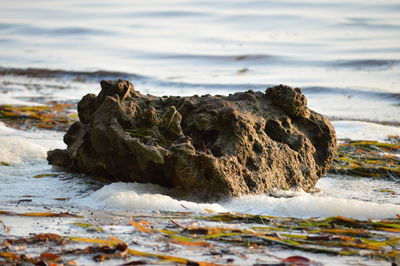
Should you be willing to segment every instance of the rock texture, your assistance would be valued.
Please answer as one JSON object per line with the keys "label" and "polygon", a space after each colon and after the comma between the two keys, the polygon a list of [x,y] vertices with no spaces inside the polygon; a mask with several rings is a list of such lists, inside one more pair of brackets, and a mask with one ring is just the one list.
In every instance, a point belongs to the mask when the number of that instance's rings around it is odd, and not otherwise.
{"label": "rock texture", "polygon": [[128,80],[101,81],[102,89],[98,96],[91,94],[85,95],[78,104],[78,112],[80,121],[73,124],[64,137],[64,141],[67,145],[67,150],[54,150],[48,152],[48,163],[59,165],[93,175],[100,175],[114,181],[149,182],[172,188],[183,196],[194,195],[206,200],[214,200],[224,196],[237,196],[252,193],[256,194],[268,192],[275,188],[283,189],[299,187],[305,190],[310,190],[329,167],[336,151],[336,140],[334,128],[325,117],[307,108],[307,100],[300,90],[282,85],[267,89],[265,93],[250,91],[237,93],[227,96],[158,97],[140,94]]}

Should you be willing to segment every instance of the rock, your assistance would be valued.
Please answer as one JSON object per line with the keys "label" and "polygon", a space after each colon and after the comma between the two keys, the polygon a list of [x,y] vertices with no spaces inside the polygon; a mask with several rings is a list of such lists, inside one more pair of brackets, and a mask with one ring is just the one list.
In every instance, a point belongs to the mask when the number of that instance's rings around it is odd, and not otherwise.
{"label": "rock", "polygon": [[67,151],[67,150],[56,149],[54,150],[48,151],[47,155],[47,159],[49,163],[55,165],[59,165],[63,166],[65,165],[69,165],[72,163]]}
{"label": "rock", "polygon": [[181,196],[196,196],[204,200],[214,200],[226,196],[266,193],[274,189],[302,188],[306,191],[312,189],[317,181],[329,168],[336,150],[336,138],[334,128],[325,117],[307,108],[307,100],[299,89],[281,85],[267,89],[265,93],[250,91],[237,93],[227,96],[158,97],[139,94],[129,81],[101,81],[102,89],[98,96],[91,94],[85,95],[78,104],[79,121],[72,125],[64,137],[64,141],[67,145],[67,151],[55,150],[48,153],[48,163],[60,165],[91,175],[101,175],[113,181],[148,182],[171,188]]}

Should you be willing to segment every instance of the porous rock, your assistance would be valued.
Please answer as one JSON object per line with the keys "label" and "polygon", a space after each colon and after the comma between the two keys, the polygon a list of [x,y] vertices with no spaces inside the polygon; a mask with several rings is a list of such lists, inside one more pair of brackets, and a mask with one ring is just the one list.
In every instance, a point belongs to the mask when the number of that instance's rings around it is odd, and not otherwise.
{"label": "porous rock", "polygon": [[267,89],[265,93],[252,91],[234,93],[228,96],[213,96],[209,95],[188,97],[170,96],[158,97],[140,94],[128,80],[101,81],[102,89],[98,96],[91,94],[85,95],[78,104],[79,121],[73,124],[64,137],[64,141],[67,145],[67,150],[54,150],[48,152],[48,163],[59,165],[92,175],[99,175],[114,181],[141,182],[158,184],[170,188],[184,196],[196,196],[206,200],[213,200],[226,196],[238,196],[246,194],[257,194],[269,192],[274,189],[286,189],[296,187],[306,190],[312,189],[317,181],[329,168],[336,150],[336,140],[334,128],[325,117],[307,108],[307,100],[298,88],[281,85]]}

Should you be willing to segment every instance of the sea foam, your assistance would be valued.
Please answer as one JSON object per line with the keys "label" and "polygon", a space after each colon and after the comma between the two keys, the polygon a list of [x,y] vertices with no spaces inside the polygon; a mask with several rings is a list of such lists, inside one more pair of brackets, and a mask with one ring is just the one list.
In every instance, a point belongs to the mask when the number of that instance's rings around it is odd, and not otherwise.
{"label": "sea foam", "polygon": [[400,213],[400,205],[391,204],[387,203],[383,204],[358,200],[333,197],[329,196],[321,196],[308,194],[303,192],[298,195],[288,198],[281,197],[277,198],[264,195],[258,195],[246,196],[230,200],[222,206],[229,210],[234,211],[258,214],[298,217],[306,218],[311,217],[317,217],[342,216],[362,219],[375,218],[383,218],[394,217]]}
{"label": "sea foam", "polygon": [[4,123],[0,123],[0,161],[12,164],[30,163],[39,161],[43,161],[46,157],[47,150],[51,148],[61,148],[65,146],[62,142],[62,133],[58,132],[52,132],[40,130],[34,131],[26,131],[18,130],[8,127]]}
{"label": "sea foam", "polygon": [[338,198],[337,197],[313,195],[303,192],[295,192],[289,197],[281,197],[279,198],[266,195],[250,195],[210,204],[211,203],[199,203],[182,200],[178,200],[166,195],[167,190],[156,185],[132,183],[124,183],[120,182],[107,185],[91,194],[83,199],[79,199],[77,202],[87,207],[111,210],[138,211],[184,211],[205,212],[206,209],[218,212],[240,212],[254,214],[299,217],[325,217],[338,215],[361,219],[376,218],[374,219],[393,217],[400,213],[400,205],[385,203],[378,203],[352,199]]}
{"label": "sea foam", "polygon": [[12,165],[15,164],[20,164],[24,162],[32,162],[42,160],[46,157],[46,149],[38,144],[31,143],[21,138],[13,137],[8,137],[0,136],[0,161],[8,163]]}
{"label": "sea foam", "polygon": [[78,202],[89,207],[94,207],[108,209],[113,209],[129,211],[136,211],[140,210],[147,211],[157,211],[161,210],[166,211],[204,211],[205,209],[209,209],[220,212],[228,211],[220,205],[216,203],[209,204],[205,203],[198,203],[182,200],[178,200],[166,195],[168,190],[157,185],[149,184],[129,183],[117,182],[106,186],[94,192],[86,198]]}

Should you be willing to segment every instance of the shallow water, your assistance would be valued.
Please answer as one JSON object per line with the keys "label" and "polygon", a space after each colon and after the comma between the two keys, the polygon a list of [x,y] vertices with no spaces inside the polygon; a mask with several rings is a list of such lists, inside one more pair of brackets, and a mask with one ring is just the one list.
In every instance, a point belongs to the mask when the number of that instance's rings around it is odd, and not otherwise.
{"label": "shallow water", "polygon": [[[269,86],[282,83],[302,88],[308,99],[309,107],[331,118],[340,138],[379,140],[383,141],[387,135],[400,135],[400,4],[396,1],[327,1],[305,0],[279,1],[170,1],[166,4],[161,1],[134,2],[121,0],[90,3],[79,1],[19,1],[3,0],[0,4],[0,68],[0,104],[42,104],[49,100],[76,102],[87,93],[97,93],[99,89],[98,81],[102,79],[126,78],[131,80],[140,92],[162,95],[225,94],[248,89],[263,90]],[[54,205],[61,204],[54,198],[67,198],[62,204],[94,209],[137,210],[184,210],[203,211],[207,208],[217,211],[237,211],[260,214],[303,217],[340,215],[366,219],[393,217],[400,212],[398,181],[375,180],[345,176],[327,175],[318,182],[319,192],[309,194],[299,191],[284,192],[276,191],[274,195],[249,196],[208,204],[179,200],[166,195],[168,191],[153,185],[115,183],[106,185],[70,174],[61,172],[48,166],[45,158],[47,149],[63,148],[62,133],[45,131],[19,131],[0,125],[0,161],[10,162],[11,166],[0,166],[0,206],[12,204],[23,198],[32,199],[32,205]],[[50,77],[19,76],[20,69],[28,67],[63,70]],[[34,175],[56,173],[57,177],[32,178]],[[398,194],[384,193],[388,188]],[[99,70],[104,72],[87,73]]]}
{"label": "shallow water", "polygon": [[[11,166],[0,166],[1,182],[0,204],[12,205],[23,199],[30,199],[32,205],[59,206],[60,202],[57,198],[63,199],[62,205],[95,210],[142,211],[183,211],[206,212],[206,209],[218,212],[225,212],[229,211],[268,215],[299,217],[322,217],[338,215],[362,219],[395,217],[400,211],[400,188],[397,181],[362,178],[357,178],[349,176],[327,175],[318,182],[316,191],[312,194],[299,191],[276,191],[269,195],[244,196],[213,203],[203,203],[173,198],[167,189],[155,185],[134,183],[120,183],[106,184],[86,178],[82,175],[63,172],[47,164],[45,157],[47,149],[61,148],[65,146],[62,142],[62,133],[38,130],[34,131],[24,131],[12,129],[0,123],[0,161],[11,162]],[[57,176],[34,177],[42,174],[53,174]]]}

